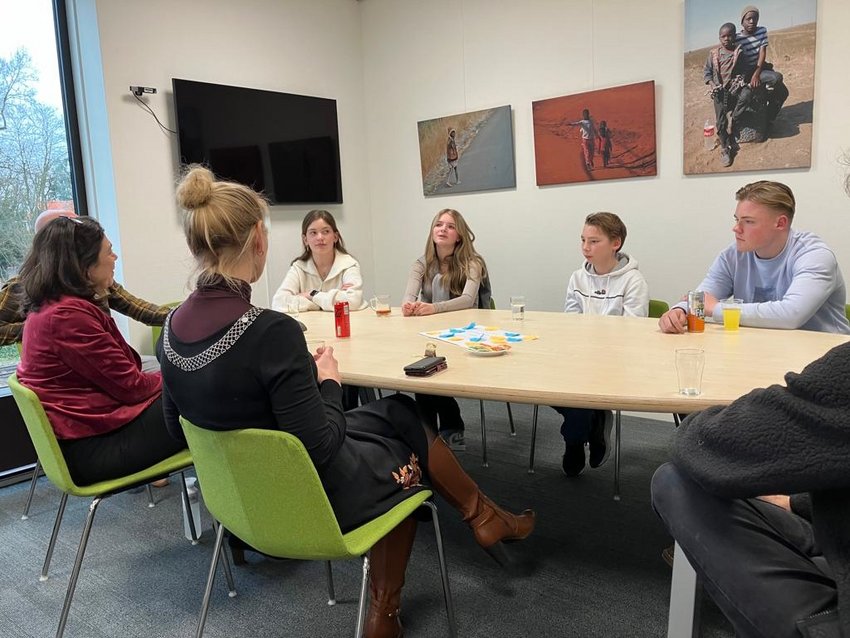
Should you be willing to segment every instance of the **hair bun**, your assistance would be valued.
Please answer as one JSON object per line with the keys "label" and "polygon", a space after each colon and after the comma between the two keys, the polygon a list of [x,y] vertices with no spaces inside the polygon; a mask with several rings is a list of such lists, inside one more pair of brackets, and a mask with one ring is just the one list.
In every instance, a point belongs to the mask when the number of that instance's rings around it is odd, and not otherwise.
{"label": "hair bun", "polygon": [[209,202],[213,191],[213,184],[215,180],[213,173],[208,169],[199,165],[193,165],[188,168],[183,177],[178,185],[176,193],[178,202],[181,207],[188,210],[196,209],[205,205]]}

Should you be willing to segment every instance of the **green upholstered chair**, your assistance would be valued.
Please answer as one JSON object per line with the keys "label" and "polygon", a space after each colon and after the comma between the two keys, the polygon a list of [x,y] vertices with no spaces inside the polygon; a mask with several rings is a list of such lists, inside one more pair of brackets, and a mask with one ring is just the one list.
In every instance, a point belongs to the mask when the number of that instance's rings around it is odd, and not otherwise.
{"label": "green upholstered chair", "polygon": [[[36,485],[41,473],[41,467],[40,462],[37,457],[33,472],[30,487],[25,505],[24,511],[21,517],[22,520],[27,520],[29,517],[29,513],[34,495]],[[19,341],[15,343],[19,356],[22,354],[22,343]]]}
{"label": "green upholstered chair", "polygon": [[[42,468],[50,481],[63,493],[42,571],[41,580],[46,580],[53,551],[69,495],[92,498],[70,579],[57,631],[57,638],[63,634],[97,507],[101,501],[111,496],[180,471],[184,502],[188,506],[188,499],[182,474],[183,470],[192,466],[192,459],[188,448],[150,467],[126,476],[89,485],[77,485],[71,477],[62,452],[47,416],[35,392],[21,384],[14,373],[8,378],[8,383],[22,416],[37,453]],[[197,532],[192,528],[192,536],[197,539]],[[194,526],[190,515],[190,526]]]}
{"label": "green upholstered chair", "polygon": [[[199,482],[203,487],[205,506],[219,524],[196,636],[200,638],[203,633],[225,528],[259,551],[274,557],[325,561],[363,557],[363,572],[357,619],[357,636],[361,636],[364,623],[369,564],[366,554],[372,546],[418,508],[424,506],[430,508],[435,533],[445,601],[451,635],[455,635],[454,616],[436,506],[430,501],[432,494],[428,489],[416,492],[388,512],[347,533],[342,533],[312,461],[300,440],[291,434],[277,430],[249,429],[216,431],[199,428],[181,417],[181,423],[194,460]],[[328,564],[330,605],[335,601],[331,570]]]}
{"label": "green upholstered chair", "polygon": [[845,313],[848,320],[849,322],[850,320],[850,304],[847,304],[845,307]]}
{"label": "green upholstered chair", "polygon": [[660,318],[663,314],[669,310],[669,305],[667,302],[660,300],[650,299],[649,304],[648,317],[653,318]]}

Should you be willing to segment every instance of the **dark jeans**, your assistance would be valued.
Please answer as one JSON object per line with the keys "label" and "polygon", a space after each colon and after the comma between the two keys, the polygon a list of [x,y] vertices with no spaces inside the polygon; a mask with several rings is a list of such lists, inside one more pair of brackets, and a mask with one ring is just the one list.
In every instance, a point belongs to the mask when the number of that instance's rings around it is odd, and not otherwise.
{"label": "dark jeans", "polygon": [[[464,431],[465,425],[461,416],[460,409],[456,399],[452,397],[416,393],[415,398],[428,424],[436,430],[442,431],[447,430],[455,430]],[[439,417],[439,425],[437,428],[437,417]]]}
{"label": "dark jeans", "polygon": [[74,483],[81,485],[88,485],[99,481],[117,478],[142,470],[186,448],[186,441],[178,441],[169,434],[165,425],[161,399],[160,397],[134,420],[116,430],[105,434],[73,440],[58,440]]}
{"label": "dark jeans", "polygon": [[583,444],[588,442],[594,419],[594,415],[601,411],[590,409],[559,407],[553,406],[553,409],[562,415],[564,419],[560,429],[560,432],[566,444],[571,445]]}
{"label": "dark jeans", "polygon": [[798,621],[823,611],[834,609],[837,603],[836,584],[814,540],[812,527],[806,520],[777,506],[755,499],[724,499],[709,494],[671,463],[659,467],[653,477],[651,489],[653,507],[689,559],[711,597],[732,624],[738,638],[799,638]]}

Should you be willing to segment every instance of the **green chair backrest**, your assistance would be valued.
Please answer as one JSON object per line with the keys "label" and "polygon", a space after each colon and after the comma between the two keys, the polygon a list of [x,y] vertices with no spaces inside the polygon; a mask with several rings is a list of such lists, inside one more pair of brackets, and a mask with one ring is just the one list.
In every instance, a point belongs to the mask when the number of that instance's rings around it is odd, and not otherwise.
{"label": "green chair backrest", "polygon": [[302,559],[326,559],[350,556],[335,516],[314,466],[301,441],[291,434],[277,430],[249,429],[217,431],[200,428],[181,417],[181,422],[194,462],[205,505],[213,516],[226,528],[257,549],[271,555]]}
{"label": "green chair backrest", "polygon": [[52,427],[37,395],[30,389],[21,384],[17,379],[16,374],[12,374],[8,379],[8,384],[22,416],[36,451],[43,470],[53,484],[65,492],[74,493],[77,487],[72,479]]}
{"label": "green chair backrest", "polygon": [[660,318],[663,314],[669,310],[669,304],[661,300],[650,299],[649,306],[648,317],[653,318]]}
{"label": "green chair backrest", "polygon": [[[162,331],[162,326],[151,326],[152,345],[154,354],[156,354],[156,347]],[[168,303],[163,305],[173,308],[178,306],[183,302],[179,301],[178,301]]]}
{"label": "green chair backrest", "polygon": [[847,304],[845,307],[845,313],[848,320],[849,322],[850,320],[850,304]]}
{"label": "green chair backrest", "polygon": [[496,309],[496,305],[495,301],[491,296],[489,304],[489,308],[492,310],[494,310]]}

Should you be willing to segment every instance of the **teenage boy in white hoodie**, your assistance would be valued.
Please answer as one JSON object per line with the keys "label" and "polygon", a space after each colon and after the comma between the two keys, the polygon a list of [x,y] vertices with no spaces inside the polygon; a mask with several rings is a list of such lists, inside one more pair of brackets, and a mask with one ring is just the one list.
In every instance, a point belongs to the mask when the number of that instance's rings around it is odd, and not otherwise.
{"label": "teenage boy in white hoodie", "polygon": [[[637,261],[621,251],[627,235],[626,226],[617,215],[609,212],[597,212],[587,216],[581,237],[581,247],[585,261],[582,267],[574,272],[569,281],[564,312],[589,314],[646,317],[648,313],[649,297],[648,285],[638,269]],[[560,430],[566,445],[561,467],[568,477],[578,476],[585,468],[585,444],[589,444],[589,463],[592,468],[600,467],[610,455],[610,436],[613,420],[612,411],[559,407],[553,407],[565,418]]]}

